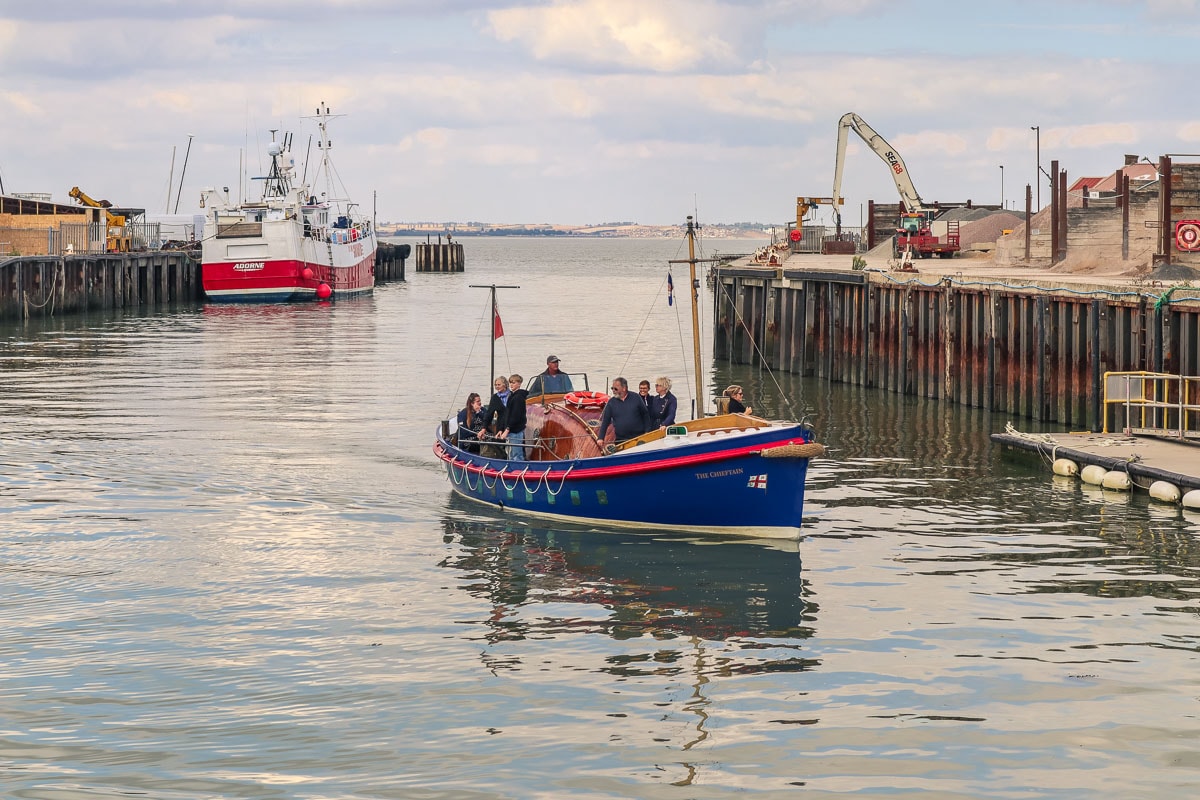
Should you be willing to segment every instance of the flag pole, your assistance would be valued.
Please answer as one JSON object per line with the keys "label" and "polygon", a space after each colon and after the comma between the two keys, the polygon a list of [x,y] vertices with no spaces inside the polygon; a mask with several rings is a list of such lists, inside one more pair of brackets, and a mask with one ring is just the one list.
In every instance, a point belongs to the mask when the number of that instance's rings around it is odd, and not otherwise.
{"label": "flag pole", "polygon": [[481,288],[490,289],[491,306],[491,334],[490,334],[491,346],[490,371],[488,377],[487,384],[490,385],[495,377],[495,351],[496,331],[498,315],[496,300],[496,291],[498,288],[505,289],[519,289],[519,286],[503,285],[490,284],[492,285],[469,285],[469,288]]}

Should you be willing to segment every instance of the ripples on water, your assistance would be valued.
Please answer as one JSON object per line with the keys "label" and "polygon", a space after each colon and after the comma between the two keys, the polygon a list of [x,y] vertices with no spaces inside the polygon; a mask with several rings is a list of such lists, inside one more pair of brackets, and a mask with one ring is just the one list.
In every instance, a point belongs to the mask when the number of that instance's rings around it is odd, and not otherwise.
{"label": "ripples on water", "polygon": [[[1197,516],[1050,477],[1047,467],[1002,456],[987,437],[1009,420],[978,411],[858,389],[715,364],[708,389],[741,382],[761,411],[810,413],[834,455],[812,467],[804,539],[792,546],[525,524],[454,498],[430,452],[433,421],[487,383],[487,349],[473,343],[488,295],[468,284],[521,284],[499,297],[505,325],[496,371],[537,373],[547,351],[602,380],[681,373],[680,320],[665,309],[662,264],[680,256],[676,242],[469,241],[466,276],[413,276],[354,303],[260,308],[187,307],[159,314],[76,317],[0,329],[0,527],[0,797],[387,798],[842,796],[1039,797],[1186,797],[1197,789]],[[676,379],[683,406],[692,392]]]}

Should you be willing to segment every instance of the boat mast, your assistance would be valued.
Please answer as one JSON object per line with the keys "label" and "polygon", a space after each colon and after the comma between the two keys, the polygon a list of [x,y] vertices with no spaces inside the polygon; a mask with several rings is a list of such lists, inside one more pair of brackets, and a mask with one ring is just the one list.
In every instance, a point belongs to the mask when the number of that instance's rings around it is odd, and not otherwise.
{"label": "boat mast", "polygon": [[469,288],[485,288],[490,290],[491,325],[490,330],[490,340],[491,344],[490,353],[490,369],[488,379],[489,386],[495,377],[495,346],[496,336],[495,336],[497,313],[496,300],[496,289],[519,289],[519,286],[490,284],[492,285],[469,285]]}
{"label": "boat mast", "polygon": [[701,363],[700,340],[698,309],[698,283],[696,273],[695,240],[695,228],[692,216],[688,215],[687,220],[687,235],[689,251],[689,273],[691,292],[691,306],[694,364],[694,371],[696,383],[696,401],[697,407],[696,416],[704,417],[703,388],[701,373]]}
{"label": "boat mast", "polygon": [[[715,259],[697,259],[695,252],[695,233],[699,226],[693,222],[693,218],[690,214],[687,218],[686,234],[689,248],[689,257],[686,261],[689,266],[689,274],[691,289],[692,338],[693,342],[694,370],[696,385],[694,407],[695,416],[699,418],[705,416],[703,401],[703,386],[701,376],[701,351],[698,309],[698,301],[699,283],[696,276],[696,264],[701,263],[710,263]],[[669,264],[685,263],[685,260],[668,260]]]}

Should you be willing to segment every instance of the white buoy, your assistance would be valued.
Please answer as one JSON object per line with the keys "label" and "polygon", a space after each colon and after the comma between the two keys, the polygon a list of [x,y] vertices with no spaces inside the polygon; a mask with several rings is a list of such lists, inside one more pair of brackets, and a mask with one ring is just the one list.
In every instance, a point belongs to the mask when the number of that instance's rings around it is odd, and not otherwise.
{"label": "white buoy", "polygon": [[1052,467],[1054,474],[1069,477],[1076,476],[1079,472],[1079,468],[1076,462],[1070,459],[1064,458],[1058,458],[1053,463]]}
{"label": "white buoy", "polygon": [[1200,509],[1200,489],[1188,491],[1182,498],[1182,504],[1184,508],[1193,509]]}
{"label": "white buoy", "polygon": [[1104,477],[1108,471],[1104,467],[1097,465],[1086,465],[1080,473],[1080,478],[1085,483],[1098,486],[1103,484]]}
{"label": "white buoy", "polygon": [[1151,498],[1167,503],[1178,503],[1181,498],[1181,492],[1179,488],[1173,484],[1166,481],[1159,480],[1152,483],[1149,489],[1149,494]]}
{"label": "white buoy", "polygon": [[1132,485],[1130,477],[1127,472],[1119,470],[1112,470],[1105,473],[1102,480],[1102,486],[1106,489],[1121,491],[1129,491]]}

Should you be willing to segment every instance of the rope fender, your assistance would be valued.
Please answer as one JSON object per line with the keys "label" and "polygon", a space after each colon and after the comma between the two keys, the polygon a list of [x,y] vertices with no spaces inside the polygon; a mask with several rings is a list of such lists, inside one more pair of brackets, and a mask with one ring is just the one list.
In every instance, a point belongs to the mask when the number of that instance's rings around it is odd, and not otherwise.
{"label": "rope fender", "polygon": [[760,456],[767,458],[811,458],[826,455],[825,445],[814,442],[801,444],[791,444],[765,449],[759,452]]}

